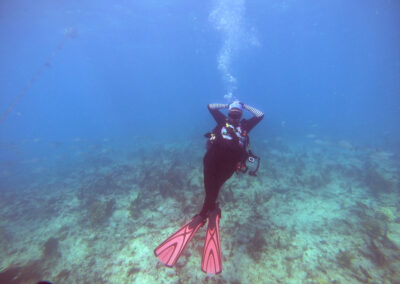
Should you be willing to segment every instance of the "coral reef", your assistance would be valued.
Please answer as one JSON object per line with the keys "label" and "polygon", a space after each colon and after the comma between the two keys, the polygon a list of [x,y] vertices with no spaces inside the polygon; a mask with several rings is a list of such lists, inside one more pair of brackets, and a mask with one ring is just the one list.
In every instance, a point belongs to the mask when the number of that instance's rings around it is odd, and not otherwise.
{"label": "coral reef", "polygon": [[140,272],[140,269],[136,267],[132,267],[132,269],[131,267],[127,273],[128,278],[129,277],[136,274]]}
{"label": "coral reef", "polygon": [[[84,146],[73,145],[81,154],[72,157],[50,175],[23,175],[28,187],[16,182],[18,189],[0,193],[0,247],[2,255],[0,262],[0,283],[35,283],[43,277],[57,283],[264,283],[266,278],[270,283],[400,283],[400,230],[398,212],[399,204],[397,188],[400,163],[392,160],[372,159],[369,151],[355,145],[350,151],[326,140],[310,145],[297,145],[282,138],[261,142],[257,153],[263,158],[258,176],[234,175],[220,190],[219,200],[222,211],[220,229],[224,272],[216,277],[205,276],[199,268],[204,241],[204,227],[199,230],[174,268],[166,268],[153,257],[153,249],[169,235],[201,209],[204,195],[201,158],[204,153],[203,144],[195,142],[185,143],[139,142],[135,137],[125,148],[107,141],[107,147],[100,142]],[[43,159],[38,166],[50,167]],[[399,159],[394,155],[386,155],[391,159]]]}
{"label": "coral reef", "polygon": [[71,273],[71,271],[66,269],[62,270],[59,274],[58,272],[55,283],[66,283]]}
{"label": "coral reef", "polygon": [[353,264],[354,255],[351,251],[347,250],[340,250],[339,248],[339,252],[336,255],[336,261],[340,268],[341,267],[343,269],[351,269]]}
{"label": "coral reef", "polygon": [[381,267],[385,265],[387,263],[385,254],[381,251],[372,239],[368,241],[370,242],[365,241],[368,243],[367,249],[368,247],[369,253],[363,253],[365,257],[366,255],[373,263],[379,267]]}
{"label": "coral reef", "polygon": [[384,235],[385,230],[384,226],[386,225],[384,224],[372,217],[365,217],[362,221],[362,225],[361,227],[362,229],[365,233],[367,235],[371,238],[374,239],[376,239]]}
{"label": "coral reef", "polygon": [[379,196],[382,193],[388,193],[392,191],[393,190],[393,186],[392,182],[388,180],[381,174],[376,170],[376,165],[372,165],[368,163],[365,166],[364,177],[364,181],[366,186],[370,189],[371,193],[375,196]]}
{"label": "coral reef", "polygon": [[260,261],[263,251],[267,244],[266,240],[265,239],[265,231],[258,229],[251,238],[250,237],[246,246],[247,252],[252,259],[256,262]]}
{"label": "coral reef", "polygon": [[90,203],[88,207],[88,219],[91,225],[95,227],[100,226],[107,222],[108,220],[112,215],[115,209],[115,205],[116,203],[114,198],[111,199],[107,201],[103,201],[97,200]]}
{"label": "coral reef", "polygon": [[42,258],[46,259],[60,256],[59,247],[59,242],[57,238],[51,237],[45,242],[43,247]]}

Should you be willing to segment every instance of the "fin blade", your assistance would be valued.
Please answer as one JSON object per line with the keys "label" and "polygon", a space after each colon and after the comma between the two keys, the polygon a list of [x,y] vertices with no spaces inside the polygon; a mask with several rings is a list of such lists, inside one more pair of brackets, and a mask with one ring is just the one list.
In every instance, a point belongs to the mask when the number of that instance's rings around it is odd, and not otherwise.
{"label": "fin blade", "polygon": [[221,216],[220,209],[218,208],[213,212],[212,212],[209,218],[209,221],[207,229],[206,237],[203,249],[202,262],[201,268],[203,272],[210,274],[218,274],[222,272],[222,267],[221,248],[220,243],[219,224],[219,220]]}
{"label": "fin blade", "polygon": [[200,216],[196,215],[191,221],[186,224],[168,238],[154,250],[155,256],[159,258],[165,265],[169,267],[173,267],[176,263],[188,244],[200,227],[204,226],[204,222]]}

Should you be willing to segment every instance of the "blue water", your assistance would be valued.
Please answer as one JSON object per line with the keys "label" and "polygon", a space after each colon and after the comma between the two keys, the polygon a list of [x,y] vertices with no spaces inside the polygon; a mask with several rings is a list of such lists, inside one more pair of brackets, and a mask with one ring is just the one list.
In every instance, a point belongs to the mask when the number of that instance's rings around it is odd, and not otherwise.
{"label": "blue water", "polygon": [[46,182],[48,172],[66,173],[79,161],[80,157],[112,152],[115,157],[124,157],[131,151],[136,158],[141,149],[135,142],[145,143],[149,153],[159,151],[156,144],[193,142],[198,152],[196,160],[200,168],[204,141],[203,134],[214,127],[214,122],[207,109],[207,103],[227,103],[235,98],[264,112],[266,117],[253,131],[252,138],[260,153],[268,141],[284,139],[288,145],[299,142],[312,143],[310,137],[320,143],[341,145],[348,149],[367,149],[389,154],[399,161],[400,149],[400,1],[345,1],[293,0],[271,1],[222,0],[204,1],[36,1],[8,0],[0,2],[0,143],[0,192],[21,190],[30,184]]}
{"label": "blue water", "polygon": [[[191,126],[203,125],[209,117],[205,107],[208,102],[225,102],[223,97],[231,87],[218,67],[218,59],[227,41],[231,46],[228,70],[236,79],[233,95],[246,103],[256,106],[266,113],[266,118],[259,130],[266,134],[272,129],[278,134],[298,135],[307,131],[308,124],[318,124],[318,133],[362,142],[381,142],[384,134],[398,141],[400,55],[399,50],[400,32],[398,28],[400,5],[397,1],[337,1],[333,2],[309,1],[284,1],[273,3],[262,1],[221,1],[223,11],[213,17],[209,14],[218,9],[218,1],[195,2],[175,1],[168,3],[131,1],[84,3],[73,1],[62,3],[47,1],[28,3],[21,1],[3,1],[0,7],[1,66],[0,70],[1,92],[0,111],[4,112],[64,37],[64,29],[72,27],[77,31],[77,37],[66,41],[50,65],[26,92],[25,96],[1,124],[1,141],[32,137],[63,139],[78,136],[98,137],[115,135],[122,136],[133,132],[161,136],[174,136],[176,132],[183,132]],[[226,21],[226,27],[218,29],[218,21]],[[287,123],[285,130],[278,127],[283,120]]]}

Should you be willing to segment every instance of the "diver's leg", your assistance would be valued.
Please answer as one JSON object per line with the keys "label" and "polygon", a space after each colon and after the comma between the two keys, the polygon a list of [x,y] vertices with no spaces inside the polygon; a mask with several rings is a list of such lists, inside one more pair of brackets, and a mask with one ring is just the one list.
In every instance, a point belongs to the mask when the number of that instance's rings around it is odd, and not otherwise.
{"label": "diver's leg", "polygon": [[202,209],[200,213],[201,217],[207,217],[207,213],[215,208],[215,203],[217,199],[220,187],[218,181],[213,173],[210,173],[205,170],[204,174],[205,197]]}
{"label": "diver's leg", "polygon": [[216,205],[216,201],[221,187],[233,174],[235,170],[235,166],[224,165],[221,167],[216,159],[213,159],[212,153],[207,152],[204,158],[204,178],[205,194],[205,198],[202,209],[200,213],[201,217],[206,217],[208,212],[214,210]]}
{"label": "diver's leg", "polygon": [[208,151],[205,156],[203,162],[203,174],[205,193],[205,197],[202,209],[200,215],[205,218],[208,212],[213,209],[215,202],[217,198],[219,189],[217,185],[217,178],[215,174],[216,168],[215,162],[213,162],[212,151]]}

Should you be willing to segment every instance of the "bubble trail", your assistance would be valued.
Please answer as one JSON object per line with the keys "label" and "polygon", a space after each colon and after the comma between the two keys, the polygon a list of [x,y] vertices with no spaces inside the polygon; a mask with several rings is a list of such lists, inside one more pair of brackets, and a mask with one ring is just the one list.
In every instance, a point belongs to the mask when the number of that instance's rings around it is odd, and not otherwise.
{"label": "bubble trail", "polygon": [[257,39],[252,32],[255,30],[248,30],[244,21],[245,9],[245,0],[217,0],[215,4],[214,8],[209,15],[210,22],[213,23],[217,31],[221,33],[223,43],[217,58],[218,69],[221,73],[227,92],[223,97],[229,101],[235,99],[234,93],[237,88],[237,80],[232,71],[232,61],[242,47],[243,48],[246,44],[259,45]]}

